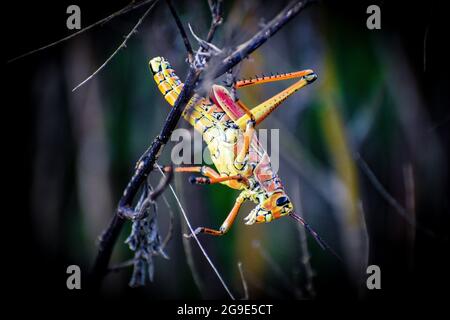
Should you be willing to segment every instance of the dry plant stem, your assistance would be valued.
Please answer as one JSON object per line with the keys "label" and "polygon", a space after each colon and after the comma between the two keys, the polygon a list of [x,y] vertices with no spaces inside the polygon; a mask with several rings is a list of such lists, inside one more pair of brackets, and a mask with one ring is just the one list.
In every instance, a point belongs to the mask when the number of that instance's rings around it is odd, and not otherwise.
{"label": "dry plant stem", "polygon": [[[162,198],[169,211],[169,215],[170,217],[168,230],[166,235],[161,245],[161,250],[164,250],[167,245],[171,239],[173,234],[174,218],[174,213],[165,195],[159,192],[159,190],[163,190],[167,187],[168,183],[170,183],[172,176],[166,175],[161,180],[159,185],[155,191],[149,196],[153,201],[161,195]],[[117,264],[109,268],[107,272],[116,272],[125,269],[134,265],[135,259],[131,259]]]}
{"label": "dry plant stem", "polygon": [[172,0],[166,0],[167,5],[168,5],[174,19],[176,23],[178,30],[179,31],[186,49],[188,56],[188,62],[191,64],[193,61],[193,57],[194,55],[192,47],[188,38],[186,32],[178,15],[175,9],[172,4]]}
{"label": "dry plant stem", "polygon": [[137,3],[133,0],[130,4],[108,16],[84,28],[65,37],[53,42],[46,45],[25,53],[21,55],[11,59],[6,62],[10,63],[26,57],[33,54],[44,50],[57,45],[79,35],[97,26],[108,22],[114,18],[129,12],[133,10],[141,7],[148,3],[149,3],[155,0],[145,0],[141,2]]}
{"label": "dry plant stem", "polygon": [[113,266],[109,268],[108,268],[107,272],[116,272],[120,271],[129,267],[131,267],[134,265],[135,259],[132,259],[125,261]]}
{"label": "dry plant stem", "polygon": [[[197,81],[202,71],[194,69],[191,67],[185,80],[183,89],[169,114],[159,135],[156,137],[151,146],[138,163],[134,174],[127,186],[119,203],[118,210],[108,227],[100,238],[98,254],[93,266],[90,283],[91,288],[95,290],[99,288],[101,281],[107,270],[112,251],[124,224],[125,220],[123,213],[128,210],[132,210],[131,207],[132,202],[144,180],[153,169],[156,161],[176,126],[187,103],[192,96],[197,85]],[[279,14],[261,31],[245,43],[239,46],[238,53],[234,53],[230,56],[224,59],[214,70],[214,76],[217,77],[226,72],[240,62],[249,54],[257,49],[263,44],[297,14],[302,10],[309,1],[296,1],[290,5]]]}
{"label": "dry plant stem", "polygon": [[151,201],[155,201],[163,192],[171,181],[173,177],[173,172],[172,167],[167,174],[160,180],[160,182],[154,191],[151,193],[150,198]]}
{"label": "dry plant stem", "polygon": [[154,1],[145,12],[141,17],[136,24],[132,29],[127,35],[124,40],[119,46],[100,67],[95,70],[91,75],[72,89],[72,93],[73,92],[82,86],[90,80],[108,64],[121,49],[126,47],[126,44],[129,39],[133,34],[137,32],[137,28],[139,27],[146,17],[150,11],[151,11],[158,1],[159,0],[154,0]]}

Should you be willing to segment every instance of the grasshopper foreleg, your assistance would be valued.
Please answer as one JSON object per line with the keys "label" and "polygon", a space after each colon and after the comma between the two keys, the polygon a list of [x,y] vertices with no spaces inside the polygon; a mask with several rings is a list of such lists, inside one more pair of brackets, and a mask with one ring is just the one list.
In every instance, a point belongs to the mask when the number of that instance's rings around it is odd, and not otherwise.
{"label": "grasshopper foreleg", "polygon": [[[237,215],[242,204],[245,200],[245,196],[241,193],[236,200],[236,201],[232,209],[225,220],[224,221],[219,229],[219,230],[203,227],[199,227],[195,229],[194,234],[204,233],[216,236],[220,236],[226,233],[230,228],[234,222]],[[184,236],[189,238],[193,236],[192,232],[190,235],[184,234],[186,235]]]}

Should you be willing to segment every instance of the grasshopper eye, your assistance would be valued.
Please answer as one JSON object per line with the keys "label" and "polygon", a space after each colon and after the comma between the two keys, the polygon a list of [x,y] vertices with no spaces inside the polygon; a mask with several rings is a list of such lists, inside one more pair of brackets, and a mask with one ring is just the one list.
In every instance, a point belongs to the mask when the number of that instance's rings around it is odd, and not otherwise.
{"label": "grasshopper eye", "polygon": [[283,196],[279,197],[276,201],[276,205],[279,206],[279,207],[284,205],[289,202],[289,199],[287,197]]}

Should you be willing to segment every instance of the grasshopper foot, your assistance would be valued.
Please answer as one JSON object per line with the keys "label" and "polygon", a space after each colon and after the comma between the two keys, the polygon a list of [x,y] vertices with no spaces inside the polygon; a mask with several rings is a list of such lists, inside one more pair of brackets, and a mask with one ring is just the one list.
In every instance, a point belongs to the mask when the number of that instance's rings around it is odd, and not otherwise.
{"label": "grasshopper foot", "polygon": [[202,232],[202,230],[205,228],[201,227],[197,227],[194,231],[193,233],[188,234],[184,234],[185,239],[186,238],[190,238],[194,236],[194,234],[197,235]]}

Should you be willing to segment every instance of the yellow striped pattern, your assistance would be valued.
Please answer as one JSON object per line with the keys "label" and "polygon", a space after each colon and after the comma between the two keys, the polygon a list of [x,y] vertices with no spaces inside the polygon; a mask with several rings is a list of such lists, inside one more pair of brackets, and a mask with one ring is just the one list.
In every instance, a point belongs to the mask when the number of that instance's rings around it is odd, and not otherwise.
{"label": "yellow striped pattern", "polygon": [[156,57],[151,59],[149,63],[150,70],[153,72],[154,79],[157,84],[159,89],[164,96],[167,102],[172,106],[173,106],[181,91],[183,87],[183,84],[175,73],[168,61],[161,57]]}

